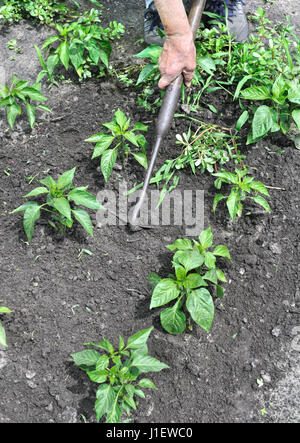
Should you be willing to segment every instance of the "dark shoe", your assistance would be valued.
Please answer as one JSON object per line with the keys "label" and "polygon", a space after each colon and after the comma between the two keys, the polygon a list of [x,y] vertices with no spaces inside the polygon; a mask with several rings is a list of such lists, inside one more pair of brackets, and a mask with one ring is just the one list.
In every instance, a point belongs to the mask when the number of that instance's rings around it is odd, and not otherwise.
{"label": "dark shoe", "polygon": [[144,21],[144,39],[147,44],[152,45],[154,44],[158,45],[163,46],[165,40],[164,36],[163,39],[159,34],[159,29],[163,30],[164,29],[160,19],[160,17],[156,8],[154,0],[146,10],[145,8]]}
{"label": "dark shoe", "polygon": [[[243,0],[225,0],[228,10],[228,26],[231,34],[235,37],[235,41],[240,42],[245,42],[248,38],[249,33],[249,29],[247,20],[246,15],[243,9],[244,4]],[[226,15],[225,10],[224,0],[208,0],[206,4],[205,11],[211,12],[219,15],[223,17],[227,16]]]}

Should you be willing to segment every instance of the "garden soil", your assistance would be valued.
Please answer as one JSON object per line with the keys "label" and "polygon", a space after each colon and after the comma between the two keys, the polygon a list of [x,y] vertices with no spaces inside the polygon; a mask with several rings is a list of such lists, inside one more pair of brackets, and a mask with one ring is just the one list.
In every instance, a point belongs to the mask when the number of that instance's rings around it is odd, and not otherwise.
{"label": "garden soil", "polygon": [[[9,130],[2,110],[0,125],[0,277],[0,305],[9,307],[13,312],[0,318],[7,334],[8,348],[0,348],[0,423],[65,423],[96,422],[94,407],[96,385],[74,364],[70,355],[83,349],[85,341],[98,342],[104,337],[117,344],[119,333],[125,338],[142,329],[154,326],[149,342],[150,354],[168,365],[169,369],[150,375],[159,389],[148,393],[132,416],[135,423],[256,423],[300,422],[300,376],[299,203],[299,181],[300,153],[287,136],[268,137],[259,143],[246,147],[244,139],[240,150],[247,154],[247,163],[256,178],[269,186],[271,214],[246,206],[244,217],[232,224],[222,202],[215,216],[211,209],[215,190],[212,176],[182,172],[178,190],[204,190],[204,227],[211,226],[215,244],[226,244],[231,252],[232,262],[219,261],[227,277],[224,299],[215,299],[215,319],[209,334],[197,327],[179,336],[168,335],[160,326],[159,309],[149,310],[151,291],[147,279],[153,271],[163,277],[172,271],[171,262],[172,255],[164,246],[186,236],[186,226],[161,226],[132,233],[125,225],[107,226],[93,215],[94,238],[89,238],[79,225],[60,238],[43,218],[38,222],[31,243],[27,244],[22,224],[22,214],[10,215],[11,211],[23,202],[23,196],[34,187],[25,177],[57,175],[76,166],[75,185],[86,186],[93,195],[107,188],[117,194],[125,185],[129,188],[143,180],[144,170],[130,160],[126,167],[119,163],[114,170],[110,181],[106,186],[100,172],[98,159],[91,160],[92,146],[83,140],[101,130],[101,122],[110,121],[118,107],[134,120],[149,124],[148,147],[153,141],[155,116],[136,105],[137,91],[110,78],[83,82],[63,82],[59,88],[44,89],[52,114],[39,114],[36,128],[31,132],[25,119],[20,117],[13,131]],[[1,64],[8,79],[12,73],[33,81],[40,69],[33,45],[40,45],[52,31],[48,28],[21,23],[1,29]],[[126,36],[115,44],[112,65],[118,68],[136,64],[134,56],[144,47],[139,41],[143,32],[143,2],[131,0],[124,2],[102,0],[105,21],[118,20],[126,26]],[[218,111],[217,116],[205,108],[196,115],[200,120],[229,127],[238,119],[240,109],[222,93],[208,98]],[[258,6],[266,7],[270,20],[279,21],[288,13],[294,25],[299,26],[299,10],[293,1],[276,1],[272,4],[257,0],[246,6],[253,13]],[[177,118],[158,156],[157,167],[176,155],[175,134],[188,129],[188,122]],[[14,37],[22,53],[14,54],[5,44]],[[80,254],[82,248],[91,251],[94,255]]]}

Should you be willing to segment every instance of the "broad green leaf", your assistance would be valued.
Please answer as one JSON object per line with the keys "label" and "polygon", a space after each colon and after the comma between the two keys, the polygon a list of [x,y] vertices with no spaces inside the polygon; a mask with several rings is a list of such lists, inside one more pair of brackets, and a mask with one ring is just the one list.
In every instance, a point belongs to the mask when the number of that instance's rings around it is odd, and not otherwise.
{"label": "broad green leaf", "polygon": [[176,252],[173,258],[173,265],[176,267],[177,262],[181,264],[185,267],[186,271],[188,272],[201,266],[204,262],[204,257],[197,248],[195,248],[191,250],[180,250]]}
{"label": "broad green leaf", "polygon": [[178,303],[176,303],[173,307],[167,308],[162,311],[160,315],[161,324],[164,329],[169,333],[175,335],[183,333],[186,328],[186,317],[184,313],[178,308]]}
{"label": "broad green leaf", "polygon": [[225,198],[227,197],[222,194],[218,194],[214,197],[213,206],[213,212],[217,211],[216,210],[217,205],[219,202],[220,201]]}
{"label": "broad green leaf", "polygon": [[142,83],[152,75],[153,73],[158,72],[158,65],[155,63],[149,63],[143,68],[139,75],[136,85],[140,85]]}
{"label": "broad green leaf", "polygon": [[173,251],[177,249],[180,250],[189,250],[193,248],[193,246],[191,240],[187,239],[177,239],[173,244],[167,245],[166,246],[169,250]]}
{"label": "broad green leaf", "polygon": [[211,227],[208,227],[206,230],[202,231],[199,237],[199,239],[201,246],[205,249],[209,248],[212,246],[213,242],[213,235],[211,231]]}
{"label": "broad green leaf", "polygon": [[177,298],[180,292],[175,281],[171,279],[167,278],[168,279],[162,279],[155,287],[153,291],[151,300],[150,309],[164,305]]}
{"label": "broad green leaf", "polygon": [[103,174],[104,178],[106,182],[108,181],[117,158],[118,153],[117,149],[111,149],[104,151],[104,152],[101,157],[101,170]]}
{"label": "broad green leaf", "polygon": [[57,35],[53,35],[49,37],[48,37],[43,44],[42,48],[43,50],[47,48],[47,47],[60,40],[60,37]]}
{"label": "broad green leaf", "polygon": [[95,369],[98,359],[99,361],[100,353],[95,350],[87,349],[89,350],[84,350],[70,355],[73,358],[75,365],[85,370],[90,370]]}
{"label": "broad green leaf", "polygon": [[211,57],[207,56],[200,56],[202,57],[197,57],[197,65],[199,66],[206,72],[211,76],[216,69],[216,65],[214,61]]}
{"label": "broad green leaf", "polygon": [[35,205],[31,205],[26,208],[24,214],[23,222],[24,228],[28,241],[29,242],[30,242],[34,231],[34,225],[36,221],[40,218],[40,206],[36,203]]}
{"label": "broad green leaf", "polygon": [[98,383],[103,383],[107,380],[108,372],[107,370],[103,369],[98,369],[100,370],[88,371],[87,370],[87,374],[92,381]]}
{"label": "broad green leaf", "polygon": [[95,370],[101,370],[106,369],[109,365],[110,360],[108,356],[105,354],[104,353],[97,361]]}
{"label": "broad green leaf", "polygon": [[279,98],[284,94],[286,87],[286,83],[284,79],[281,74],[276,78],[276,79],[272,87],[272,93],[274,97],[278,99]]}
{"label": "broad green leaf", "polygon": [[36,106],[38,107],[37,108],[47,112],[51,112],[51,109],[48,107],[44,105],[40,104]]}
{"label": "broad green leaf", "polygon": [[99,56],[100,59],[107,69],[108,69],[109,60],[108,57],[107,53],[102,49],[100,49]]}
{"label": "broad green leaf", "polygon": [[69,52],[69,56],[72,64],[78,73],[79,74],[78,70],[83,64],[85,60],[84,59],[84,46],[85,45],[73,42],[70,45]]}
{"label": "broad green leaf", "polygon": [[193,320],[201,327],[209,333],[213,320],[214,316],[214,305],[213,300],[208,290],[204,288],[200,288],[192,292],[188,297],[186,302],[186,306]]}
{"label": "broad green leaf", "polygon": [[227,258],[230,260],[231,260],[231,257],[229,251],[227,247],[223,245],[217,245],[213,251],[213,253],[215,256],[219,256]]}
{"label": "broad green leaf", "polygon": [[268,87],[264,86],[256,86],[254,87],[250,87],[243,90],[241,92],[242,97],[245,99],[256,101],[257,100],[266,100],[271,98],[271,95]]}
{"label": "broad green leaf", "polygon": [[138,140],[136,136],[133,132],[129,131],[124,133],[124,137],[131,143],[132,143],[134,146],[139,147],[139,145]]}
{"label": "broad green leaf", "polygon": [[142,378],[137,384],[138,386],[143,388],[146,389],[153,389],[157,390],[158,389],[155,385],[150,379],[146,378]]}
{"label": "broad green leaf", "polygon": [[219,283],[218,282],[217,273],[215,268],[208,270],[203,276],[203,279],[208,280],[215,284]]}
{"label": "broad green leaf", "polygon": [[127,342],[126,349],[138,349],[145,345],[146,344],[150,334],[154,327],[150,327],[150,328],[142,330],[133,335],[134,336],[129,337]]}
{"label": "broad green leaf", "polygon": [[57,185],[59,189],[62,189],[68,186],[73,183],[74,176],[76,169],[76,167],[74,167],[74,168],[70,170],[65,172],[58,178]]}
{"label": "broad green leaf", "polygon": [[223,298],[224,294],[224,290],[223,289],[220,285],[216,285],[216,294],[218,298]]}
{"label": "broad green leaf", "polygon": [[49,190],[45,187],[38,187],[34,189],[30,192],[24,196],[25,198],[35,196],[42,194],[49,193]]}
{"label": "broad green leaf", "polygon": [[232,190],[228,198],[227,199],[226,203],[230,216],[233,219],[231,220],[235,220],[237,214],[239,209],[239,205],[240,199],[238,192],[233,189]]}
{"label": "broad green leaf", "polygon": [[107,134],[103,134],[101,138],[96,144],[93,152],[92,159],[96,158],[103,154],[104,151],[109,148],[110,144],[111,145],[115,138],[114,136],[111,136]]}
{"label": "broad green leaf", "polygon": [[68,199],[72,200],[77,205],[81,205],[86,207],[90,209],[97,210],[104,207],[97,201],[96,197],[89,193],[85,191],[81,190],[79,190],[75,188],[68,193]]}
{"label": "broad green leaf", "polygon": [[61,198],[54,198],[51,200],[51,204],[58,212],[69,220],[71,220],[71,209],[69,201],[65,198],[63,197],[59,197]]}
{"label": "broad green leaf", "polygon": [[97,65],[100,57],[100,52],[103,51],[100,47],[95,39],[91,38],[87,43],[86,45],[86,49],[88,50],[90,57],[93,62],[93,63]]}
{"label": "broad green leaf", "polygon": [[46,62],[48,74],[51,76],[52,76],[55,68],[59,63],[59,55],[56,53],[54,53],[49,55]]}
{"label": "broad green leaf", "polygon": [[119,109],[115,112],[114,117],[117,124],[118,124],[122,131],[124,131],[127,129],[128,129],[130,123],[130,119],[127,119],[126,115],[118,108]]}
{"label": "broad green leaf", "polygon": [[147,132],[148,130],[148,126],[145,125],[139,122],[138,122],[136,123],[135,123],[132,129],[133,133],[135,131],[142,131]]}
{"label": "broad green leaf", "polygon": [[241,115],[238,120],[236,124],[236,132],[239,132],[241,128],[242,128],[249,118],[249,113],[246,109]]}
{"label": "broad green leaf", "polygon": [[218,280],[223,281],[221,282],[225,282],[227,281],[225,276],[222,270],[220,269],[216,269],[216,272]]}
{"label": "broad green leaf", "polygon": [[142,58],[150,58],[152,62],[157,64],[159,58],[162,51],[162,47],[158,45],[149,45],[149,46],[139,53],[135,55],[135,57]]}
{"label": "broad green leaf", "polygon": [[67,41],[63,41],[65,42],[61,43],[58,49],[59,57],[65,68],[67,71],[69,68],[69,57],[70,59],[69,50],[69,44]]}
{"label": "broad green leaf", "polygon": [[32,104],[27,102],[25,105],[28,121],[31,128],[33,128],[35,123],[35,106]]}
{"label": "broad green leaf", "polygon": [[84,210],[80,208],[75,208],[77,209],[72,210],[72,212],[77,221],[79,222],[88,234],[92,237],[93,237],[93,227],[89,214]]}
{"label": "broad green leaf", "polygon": [[252,136],[254,140],[256,140],[263,137],[269,132],[276,121],[274,119],[274,114],[272,108],[269,107],[265,105],[263,105],[258,108],[257,109],[254,115],[252,123]]}
{"label": "broad green leaf", "polygon": [[112,136],[108,136],[106,133],[102,132],[93,135],[87,139],[83,140],[86,142],[90,142],[95,143],[102,142],[104,137],[110,137]]}
{"label": "broad green leaf", "polygon": [[96,394],[97,398],[96,402],[95,403],[95,410],[98,423],[99,422],[103,415],[107,414],[112,410],[116,398],[116,394],[112,386],[105,384],[106,385],[101,385],[98,389]]}
{"label": "broad green leaf", "polygon": [[288,96],[289,101],[293,103],[298,104],[300,105],[300,90],[299,85],[298,87],[294,87],[289,89]]}
{"label": "broad green leaf", "polygon": [[132,360],[130,364],[130,367],[135,367],[140,370],[138,371],[145,372],[158,372],[162,370],[162,369],[169,368],[169,366],[150,356],[136,354]]}
{"label": "broad green leaf", "polygon": [[0,321],[0,345],[6,346],[7,348],[7,343],[5,330],[4,329]]}
{"label": "broad green leaf", "polygon": [[271,212],[271,209],[266,199],[261,196],[255,196],[250,198],[257,204],[263,207],[267,212]]}
{"label": "broad green leaf", "polygon": [[216,258],[214,254],[210,252],[205,252],[205,259],[204,263],[207,268],[210,269],[215,268],[216,260]]}
{"label": "broad green leaf", "polygon": [[131,152],[131,153],[138,163],[139,163],[146,169],[148,169],[148,163],[147,156],[145,154],[141,153],[137,153]]}
{"label": "broad green leaf", "polygon": [[108,412],[105,423],[119,423],[121,418],[122,412],[121,408],[118,403],[116,399],[115,400],[110,411]]}
{"label": "broad green leaf", "polygon": [[14,102],[12,104],[7,106],[6,110],[7,120],[11,128],[13,128],[15,121],[17,116],[21,114],[21,107]]}
{"label": "broad green leaf", "polygon": [[260,182],[252,181],[249,185],[251,189],[264,195],[269,196],[269,193],[267,189],[264,184]]}
{"label": "broad green leaf", "polygon": [[300,109],[297,109],[292,112],[292,116],[296,124],[299,131],[300,131]]}
{"label": "broad green leaf", "polygon": [[175,269],[176,279],[179,281],[183,281],[186,277],[187,272],[186,271],[184,267],[180,265],[176,265]]}
{"label": "broad green leaf", "polygon": [[195,273],[190,273],[192,274],[189,274],[184,282],[184,287],[188,289],[194,289],[203,286],[207,286],[207,284],[199,274]]}
{"label": "broad green leaf", "polygon": [[12,211],[11,213],[14,214],[12,213],[24,212],[27,208],[32,206],[35,207],[37,206],[37,203],[34,201],[30,201],[26,202],[17,208]]}
{"label": "broad green leaf", "polygon": [[26,87],[22,89],[22,92],[23,94],[28,96],[31,100],[38,101],[45,101],[49,100],[36,89],[32,87]]}

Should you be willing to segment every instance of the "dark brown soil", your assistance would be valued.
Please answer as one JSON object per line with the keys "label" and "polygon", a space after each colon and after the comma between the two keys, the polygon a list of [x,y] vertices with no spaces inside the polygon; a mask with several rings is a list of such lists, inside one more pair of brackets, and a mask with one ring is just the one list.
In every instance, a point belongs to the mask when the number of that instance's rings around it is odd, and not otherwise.
{"label": "dark brown soil", "polygon": [[[256,178],[270,187],[272,212],[246,215],[233,225],[222,203],[215,217],[211,211],[215,189],[210,175],[194,176],[188,171],[182,174],[179,189],[199,189],[205,192],[205,226],[211,226],[217,244],[226,244],[231,252],[232,264],[222,263],[227,279],[224,299],[216,301],[216,315],[210,334],[196,327],[180,336],[170,336],[161,329],[158,310],[149,311],[151,292],[147,280],[149,273],[155,272],[163,276],[171,272],[171,255],[165,245],[185,236],[185,226],[163,226],[131,233],[126,226],[97,226],[94,214],[95,236],[90,239],[80,227],[76,227],[61,240],[44,221],[38,222],[31,243],[27,245],[20,214],[10,215],[11,211],[23,202],[23,196],[33,188],[25,178],[39,174],[40,179],[49,173],[55,177],[77,165],[75,180],[78,186],[89,185],[90,192],[96,194],[105,188],[98,161],[91,161],[92,146],[83,140],[101,130],[101,122],[110,121],[115,110],[119,107],[134,121],[148,122],[154,119],[153,115],[137,108],[135,91],[121,86],[111,78],[104,81],[93,80],[80,84],[64,82],[58,89],[54,87],[48,93],[52,115],[40,115],[35,129],[30,133],[26,119],[19,119],[14,131],[9,131],[2,112],[0,126],[0,188],[1,204],[0,245],[1,305],[10,307],[14,313],[1,317],[7,336],[9,347],[0,349],[0,422],[67,423],[94,422],[95,385],[72,362],[69,354],[82,350],[84,342],[96,342],[105,337],[116,343],[120,334],[125,337],[154,324],[155,328],[149,340],[150,354],[169,365],[169,369],[151,376],[160,390],[147,393],[147,400],[142,400],[132,419],[138,423],[293,422],[299,421],[299,352],[291,348],[294,328],[300,325],[299,266],[299,179],[300,155],[288,137],[268,138],[250,147],[241,146]],[[32,42],[36,37],[39,44],[50,31],[42,29],[39,33],[29,24],[20,24],[1,31],[2,55],[7,41],[18,36],[24,54],[16,55],[14,63],[6,58],[4,64],[9,75],[17,70],[20,76],[26,61],[33,59]],[[104,8],[107,16],[131,25],[130,55],[138,53],[142,46],[134,44],[142,30],[143,2],[116,3],[115,9]],[[197,117],[202,120],[228,126],[236,121],[237,109],[221,95],[208,98],[220,112],[215,116],[205,108]],[[143,180],[144,170],[130,161],[128,166],[115,169],[107,188],[118,191],[120,182],[125,181],[130,186]],[[177,119],[161,150],[156,166],[176,155],[175,134],[187,129],[188,123]],[[124,66],[128,61],[128,54],[120,41],[116,46],[124,57]],[[33,79],[39,70],[36,61],[28,70]],[[82,248],[90,250],[94,255],[77,258]],[[149,152],[153,137],[151,129],[148,140]]]}

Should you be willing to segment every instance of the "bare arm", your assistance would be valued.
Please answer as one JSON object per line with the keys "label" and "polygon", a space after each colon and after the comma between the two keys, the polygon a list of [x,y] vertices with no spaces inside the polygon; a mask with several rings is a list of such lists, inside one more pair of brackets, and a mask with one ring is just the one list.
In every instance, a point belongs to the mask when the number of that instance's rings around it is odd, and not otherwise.
{"label": "bare arm", "polygon": [[193,40],[193,37],[185,10],[182,0],[154,0],[166,33],[166,40],[159,61],[159,66],[162,76],[158,84],[161,89],[165,89],[173,80],[183,73],[185,85],[189,87],[191,83],[196,65],[196,52]]}

